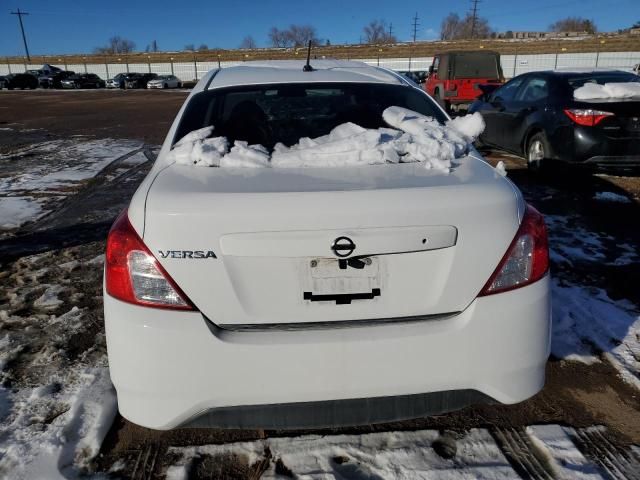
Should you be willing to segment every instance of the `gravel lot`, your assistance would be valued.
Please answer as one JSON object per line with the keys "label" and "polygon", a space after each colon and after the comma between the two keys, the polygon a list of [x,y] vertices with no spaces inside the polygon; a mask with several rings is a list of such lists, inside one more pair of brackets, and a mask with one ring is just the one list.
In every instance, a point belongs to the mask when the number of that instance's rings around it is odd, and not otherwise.
{"label": "gravel lot", "polygon": [[530,400],[514,406],[480,406],[445,415],[402,423],[310,432],[191,430],[156,432],[133,425],[116,414],[114,393],[108,378],[101,305],[104,240],[110,224],[149,169],[171,121],[187,95],[183,92],[143,91],[0,92],[0,409],[0,478],[54,478],[57,471],[70,478],[102,472],[117,478],[266,478],[312,475],[325,478],[389,478],[397,475],[448,478],[640,478],[640,177],[563,171],[537,178],[529,174],[522,159],[492,151],[485,152],[492,164],[504,160],[509,175],[533,205],[544,213],[549,227],[553,277],[554,333],[545,389]]}

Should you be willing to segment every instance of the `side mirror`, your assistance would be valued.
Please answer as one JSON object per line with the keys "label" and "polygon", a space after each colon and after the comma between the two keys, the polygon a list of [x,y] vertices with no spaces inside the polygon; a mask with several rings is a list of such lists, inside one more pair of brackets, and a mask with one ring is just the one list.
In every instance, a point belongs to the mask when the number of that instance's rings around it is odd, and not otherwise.
{"label": "side mirror", "polygon": [[431,65],[428,70],[429,74],[430,75],[431,75],[438,70],[435,70],[433,65]]}

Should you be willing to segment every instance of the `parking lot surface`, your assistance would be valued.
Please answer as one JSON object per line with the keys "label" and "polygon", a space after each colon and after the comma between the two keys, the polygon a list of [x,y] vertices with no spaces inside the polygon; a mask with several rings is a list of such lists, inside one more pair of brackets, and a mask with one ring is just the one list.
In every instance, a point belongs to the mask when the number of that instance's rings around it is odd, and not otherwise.
{"label": "parking lot surface", "polygon": [[149,169],[170,124],[187,95],[183,92],[147,91],[38,91],[34,92],[0,92],[0,400],[0,476],[30,479],[29,472],[61,472],[69,478],[98,472],[126,478],[263,478],[311,474],[350,478],[389,478],[439,472],[447,478],[640,478],[640,196],[640,177],[618,172],[591,174],[566,169],[543,176],[530,175],[522,159],[490,150],[484,152],[492,164],[504,161],[509,176],[522,190],[527,200],[545,215],[549,233],[553,281],[553,337],[545,389],[521,404],[476,406],[449,414],[399,423],[305,432],[210,430],[181,429],[168,432],[151,431],[131,424],[117,414],[115,393],[109,381],[102,315],[102,272],[104,241],[109,227]]}

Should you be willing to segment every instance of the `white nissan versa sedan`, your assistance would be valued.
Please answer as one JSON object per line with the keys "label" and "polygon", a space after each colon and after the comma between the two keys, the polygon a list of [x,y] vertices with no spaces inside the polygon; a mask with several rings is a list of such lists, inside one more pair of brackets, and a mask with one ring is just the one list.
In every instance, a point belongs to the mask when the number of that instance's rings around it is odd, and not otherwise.
{"label": "white nissan versa sedan", "polygon": [[547,238],[542,216],[526,204],[519,190],[469,146],[449,169],[426,168],[425,162],[279,168],[202,167],[175,162],[174,147],[188,134],[206,127],[240,146],[263,145],[254,151],[263,155],[326,134],[346,122],[392,134],[381,115],[390,107],[402,107],[445,123],[449,119],[430,97],[393,72],[353,62],[317,61],[303,71],[303,62],[267,62],[211,71],[199,82],[176,117],[153,168],[109,233],[106,255],[104,307],[110,370],[121,414],[134,423],[159,430],[180,427],[293,428],[375,423],[432,415],[483,402],[516,403],[528,398],[543,388],[551,324]]}

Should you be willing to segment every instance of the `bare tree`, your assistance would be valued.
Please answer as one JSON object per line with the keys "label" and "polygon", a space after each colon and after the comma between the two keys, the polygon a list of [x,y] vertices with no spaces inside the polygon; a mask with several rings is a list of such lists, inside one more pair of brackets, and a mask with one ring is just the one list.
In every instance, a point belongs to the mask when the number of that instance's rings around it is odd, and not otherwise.
{"label": "bare tree", "polygon": [[207,45],[207,44],[202,43],[198,48],[198,51],[205,51],[209,49]]}
{"label": "bare tree", "polygon": [[184,50],[187,51],[195,51],[196,49],[194,44],[187,44],[184,46]]}
{"label": "bare tree", "polygon": [[581,17],[566,17],[568,18],[561,19],[550,25],[549,29],[554,32],[585,32],[590,34],[594,34],[597,32],[597,28],[593,20],[585,19]]}
{"label": "bare tree", "polygon": [[365,43],[373,44],[384,43],[396,43],[397,39],[388,29],[386,22],[382,20],[373,20],[363,28]]}
{"label": "bare tree", "polygon": [[245,36],[240,45],[241,50],[242,49],[253,49],[257,48],[257,44],[253,37],[249,35]]}
{"label": "bare tree", "polygon": [[291,46],[290,44],[290,40],[287,34],[287,30],[281,30],[276,27],[272,27],[268,33],[269,41],[273,47],[287,47]]}
{"label": "bare tree", "polygon": [[474,26],[473,14],[467,14],[462,20],[457,13],[451,13],[441,22],[441,27],[440,36],[441,40],[452,40],[472,38],[490,38],[493,32],[492,28],[490,27],[487,19],[481,17],[477,17]]}
{"label": "bare tree", "polygon": [[308,25],[291,25],[288,30],[288,35],[290,40],[294,47],[306,46],[310,42],[316,46],[321,43],[320,39],[317,37],[317,33],[315,27]]}
{"label": "bare tree", "polygon": [[321,44],[321,40],[317,37],[317,33],[315,27],[308,25],[290,25],[289,29],[281,30],[276,27],[272,27],[268,33],[269,41],[273,47],[298,47],[307,45],[309,41],[316,46]]}
{"label": "bare tree", "polygon": [[456,38],[460,29],[461,20],[458,14],[454,13],[450,13],[447,17],[444,18],[441,24],[440,35],[440,40],[452,40]]}
{"label": "bare tree", "polygon": [[132,52],[135,48],[135,44],[133,41],[123,38],[119,36],[115,36],[110,38],[107,45],[102,47],[96,47],[94,50],[95,53],[104,54],[121,54],[128,53]]}

